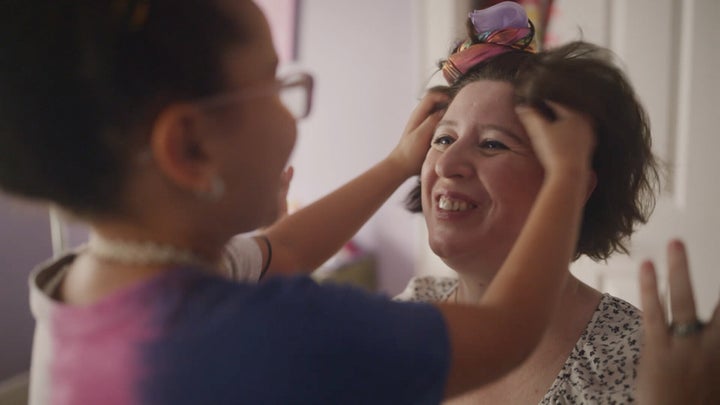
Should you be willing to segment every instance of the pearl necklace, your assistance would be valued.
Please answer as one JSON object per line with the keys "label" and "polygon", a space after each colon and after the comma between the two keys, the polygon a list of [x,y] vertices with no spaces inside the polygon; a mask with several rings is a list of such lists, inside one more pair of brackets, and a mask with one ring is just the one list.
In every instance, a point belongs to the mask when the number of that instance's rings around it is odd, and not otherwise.
{"label": "pearl necklace", "polygon": [[191,251],[166,244],[162,244],[150,241],[140,242],[117,239],[107,239],[96,234],[92,234],[87,244],[88,252],[96,257],[125,264],[136,265],[152,265],[171,264],[209,266],[209,262]]}

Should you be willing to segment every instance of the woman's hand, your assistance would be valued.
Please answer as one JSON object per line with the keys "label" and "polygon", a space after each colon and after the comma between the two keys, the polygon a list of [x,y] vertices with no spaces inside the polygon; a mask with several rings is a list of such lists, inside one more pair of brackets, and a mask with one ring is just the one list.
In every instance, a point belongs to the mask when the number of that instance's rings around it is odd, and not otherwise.
{"label": "woman's hand", "polygon": [[638,396],[641,404],[668,405],[720,404],[720,302],[716,308],[711,320],[707,323],[702,323],[697,319],[685,248],[680,241],[671,241],[668,246],[668,277],[671,303],[672,323],[668,326],[664,310],[658,293],[656,276],[653,264],[649,261],[642,264],[640,275],[640,289],[642,301],[644,326],[644,346],[640,362]]}
{"label": "woman's hand", "polygon": [[[591,166],[591,159],[595,144],[595,137],[592,120],[586,115],[554,102],[544,101],[549,111],[544,114],[535,108],[526,106],[517,106],[516,111],[529,136],[538,159],[547,173],[575,173],[579,170],[588,171]],[[547,115],[555,115],[551,118]]]}
{"label": "woman's hand", "polygon": [[430,145],[432,135],[449,102],[449,98],[442,90],[430,89],[412,112],[399,143],[387,158],[392,162],[408,177],[419,174],[424,160]]}

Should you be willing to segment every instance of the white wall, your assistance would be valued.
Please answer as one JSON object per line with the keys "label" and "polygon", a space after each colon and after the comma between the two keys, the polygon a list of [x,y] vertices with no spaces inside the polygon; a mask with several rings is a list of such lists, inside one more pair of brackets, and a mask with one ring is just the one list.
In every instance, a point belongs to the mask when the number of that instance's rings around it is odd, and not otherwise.
{"label": "white wall", "polygon": [[0,195],[0,381],[27,370],[29,366],[32,336],[34,324],[29,308],[28,289],[28,276],[31,269],[51,256],[51,247],[48,214],[45,207],[31,206]]}
{"label": "white wall", "polygon": [[[415,0],[368,0],[359,2],[348,0],[302,0],[301,4],[298,64],[315,75],[316,89],[312,115],[300,124],[298,142],[292,161],[296,171],[289,195],[289,199],[305,205],[344,183],[379,161],[394,147],[404,127],[406,119],[417,101],[424,84],[417,59],[420,40],[417,14],[422,3]],[[379,281],[382,290],[392,293],[400,291],[413,272],[415,248],[413,216],[403,209],[402,200],[409,187],[410,182],[390,199],[360,232],[356,238],[361,246],[377,254],[380,268]]]}
{"label": "white wall", "polygon": [[599,282],[598,287],[639,304],[637,270],[641,261],[648,258],[655,260],[662,275],[665,271],[665,246],[669,238],[680,237],[687,242],[700,317],[709,316],[720,291],[720,274],[717,270],[717,242],[720,226],[720,190],[717,179],[720,163],[716,156],[720,146],[717,130],[716,106],[720,104],[720,55],[715,45],[720,39],[720,28],[714,21],[720,20],[720,2],[713,0],[558,0],[564,27],[575,24],[592,33],[590,40],[605,41],[620,57],[627,73],[650,117],[654,151],[667,166],[667,181],[648,224],[640,229],[633,237],[630,257],[616,256],[607,266],[587,264],[576,266],[578,271],[592,270]]}

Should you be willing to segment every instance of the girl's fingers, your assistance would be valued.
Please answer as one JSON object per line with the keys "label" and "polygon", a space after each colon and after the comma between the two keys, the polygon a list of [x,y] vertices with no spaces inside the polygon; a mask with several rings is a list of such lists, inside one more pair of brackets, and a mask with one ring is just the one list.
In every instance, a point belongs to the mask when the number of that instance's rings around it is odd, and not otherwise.
{"label": "girl's fingers", "polygon": [[285,171],[284,174],[284,180],[288,183],[290,183],[293,177],[294,173],[294,167],[291,165],[289,165]]}
{"label": "girl's fingers", "polygon": [[409,119],[406,128],[406,133],[422,124],[429,115],[436,109],[438,105],[446,105],[448,102],[448,96],[438,91],[429,91],[421,100]]}
{"label": "girl's fingers", "polygon": [[649,261],[642,262],[640,273],[640,287],[643,322],[647,339],[654,341],[668,339],[667,328],[667,323],[662,303],[658,293],[656,272],[653,263]]}
{"label": "girl's fingers", "polygon": [[692,287],[688,267],[688,263],[684,245],[679,240],[673,240],[668,245],[668,274],[672,319],[673,322],[679,324],[688,324],[697,321],[696,311]]}
{"label": "girl's fingers", "polygon": [[714,310],[710,320],[706,326],[708,333],[713,334],[716,342],[720,343],[719,338],[720,340],[720,300],[719,300]]}
{"label": "girl's fingers", "polygon": [[281,187],[282,191],[287,191],[291,182],[294,173],[294,169],[293,166],[289,166],[282,172],[281,177]]}
{"label": "girl's fingers", "polygon": [[537,112],[534,108],[526,106],[517,106],[515,109],[521,122],[529,135],[541,133],[546,130],[548,122],[541,114]]}
{"label": "girl's fingers", "polygon": [[416,128],[421,137],[415,142],[421,142],[425,151],[430,145],[430,141],[435,128],[443,116],[444,114],[444,110],[440,110],[433,113],[426,117],[422,123]]}
{"label": "girl's fingers", "polygon": [[548,100],[544,100],[544,103],[550,108],[551,108],[555,115],[559,118],[566,118],[579,114],[575,111],[561,104]]}

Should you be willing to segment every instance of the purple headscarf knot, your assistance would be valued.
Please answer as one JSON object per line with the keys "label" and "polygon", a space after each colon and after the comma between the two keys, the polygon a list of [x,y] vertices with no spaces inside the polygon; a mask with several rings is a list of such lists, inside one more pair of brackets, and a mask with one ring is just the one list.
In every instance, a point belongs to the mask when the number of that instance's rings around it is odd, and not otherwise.
{"label": "purple headscarf knot", "polygon": [[534,27],[528,19],[524,8],[516,2],[506,1],[482,10],[475,10],[468,14],[473,25],[478,42],[468,40],[461,44],[457,49],[444,63],[442,68],[443,74],[448,83],[451,84],[475,65],[494,56],[513,50],[520,50],[530,52],[535,52],[532,45],[534,37]]}

